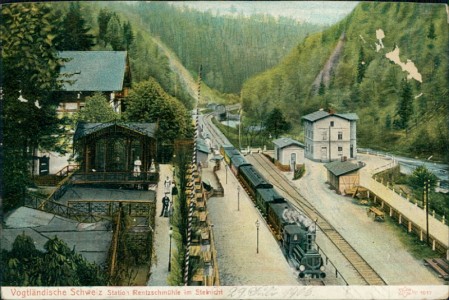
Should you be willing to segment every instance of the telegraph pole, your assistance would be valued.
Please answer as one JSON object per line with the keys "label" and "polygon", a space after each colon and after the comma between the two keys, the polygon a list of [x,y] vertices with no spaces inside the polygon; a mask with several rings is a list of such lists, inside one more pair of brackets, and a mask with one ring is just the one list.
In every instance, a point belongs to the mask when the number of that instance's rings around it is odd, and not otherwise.
{"label": "telegraph pole", "polygon": [[429,236],[429,212],[429,192],[430,180],[426,180],[424,183],[423,200],[423,209],[425,209],[426,217],[426,241],[428,245],[430,245]]}
{"label": "telegraph pole", "polygon": [[427,180],[426,185],[426,201],[425,205],[426,215],[426,236],[427,244],[430,245],[429,236],[429,204],[430,184],[430,180]]}

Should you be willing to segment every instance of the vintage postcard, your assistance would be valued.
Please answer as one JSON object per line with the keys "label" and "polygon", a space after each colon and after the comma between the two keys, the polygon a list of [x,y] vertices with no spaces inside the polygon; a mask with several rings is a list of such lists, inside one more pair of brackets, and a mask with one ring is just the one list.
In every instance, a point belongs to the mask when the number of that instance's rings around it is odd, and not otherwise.
{"label": "vintage postcard", "polygon": [[1,5],[1,200],[1,299],[449,299],[449,6],[441,2],[351,1],[89,1],[39,2],[7,1]]}

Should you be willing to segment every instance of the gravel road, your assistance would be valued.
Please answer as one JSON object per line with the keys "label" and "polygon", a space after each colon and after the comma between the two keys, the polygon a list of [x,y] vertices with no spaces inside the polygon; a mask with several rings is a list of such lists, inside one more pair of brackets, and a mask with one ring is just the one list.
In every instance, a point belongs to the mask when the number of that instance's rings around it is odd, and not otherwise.
{"label": "gravel road", "polygon": [[[366,207],[354,203],[352,198],[336,194],[326,183],[326,170],[323,163],[312,162],[306,159],[306,175],[300,180],[294,181],[299,190],[327,219],[342,235],[373,267],[389,285],[413,284],[426,285],[443,284],[440,280],[418,260],[413,257],[404,247],[390,224],[386,223],[375,222],[366,215]],[[360,155],[359,159],[367,163],[367,168],[360,171],[365,172],[389,162],[379,158]]]}

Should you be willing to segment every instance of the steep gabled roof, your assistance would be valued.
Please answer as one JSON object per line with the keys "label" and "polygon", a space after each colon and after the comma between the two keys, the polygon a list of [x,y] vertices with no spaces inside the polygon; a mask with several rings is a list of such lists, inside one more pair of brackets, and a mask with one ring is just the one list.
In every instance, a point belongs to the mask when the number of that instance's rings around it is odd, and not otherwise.
{"label": "steep gabled roof", "polygon": [[197,141],[197,147],[198,151],[208,154],[210,153],[210,149],[209,148],[206,144],[204,140],[205,139],[198,138]]}
{"label": "steep gabled roof", "polygon": [[356,113],[342,113],[344,114],[338,113],[329,113],[323,110],[321,110],[309,114],[302,117],[302,119],[312,122],[325,118],[329,116],[334,116],[342,118],[350,121],[354,121],[359,119]]}
{"label": "steep gabled roof", "polygon": [[156,128],[157,127],[156,123],[139,123],[135,122],[123,123],[115,123],[111,122],[105,123],[89,123],[81,122],[77,124],[74,136],[74,141],[75,141],[86,136],[94,133],[106,128],[114,126],[119,126],[152,138],[156,137],[155,136]]}
{"label": "steep gabled roof", "polygon": [[297,141],[290,138],[280,138],[273,141],[273,143],[281,149],[287,147],[291,145],[295,145],[300,147],[303,148],[304,148],[304,145],[301,143]]}
{"label": "steep gabled roof", "polygon": [[336,176],[340,176],[360,169],[364,166],[361,164],[353,163],[349,161],[334,161],[324,165],[328,171],[335,175]]}
{"label": "steep gabled roof", "polygon": [[321,110],[309,114],[302,117],[302,119],[307,120],[313,122],[315,121],[326,117],[329,116],[329,113],[323,110]]}
{"label": "steep gabled roof", "polygon": [[[77,92],[82,91],[122,91],[126,67],[126,63],[127,51],[60,51],[58,57],[70,59],[70,61],[64,63],[60,71],[60,78],[71,82],[64,82],[63,90],[68,91],[73,91]],[[64,75],[73,75],[68,78],[63,78]]]}
{"label": "steep gabled roof", "polygon": [[333,115],[352,121],[355,120],[358,120],[359,119],[357,114],[355,113],[351,113],[337,114],[337,113]]}

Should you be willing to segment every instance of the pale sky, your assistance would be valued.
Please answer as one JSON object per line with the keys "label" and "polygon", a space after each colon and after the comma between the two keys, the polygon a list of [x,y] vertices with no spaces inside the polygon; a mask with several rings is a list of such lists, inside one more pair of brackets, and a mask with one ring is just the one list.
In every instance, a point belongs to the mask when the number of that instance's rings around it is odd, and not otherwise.
{"label": "pale sky", "polygon": [[274,16],[282,16],[294,18],[295,20],[325,25],[330,25],[342,19],[351,12],[358,2],[348,1],[178,1],[174,2],[169,2],[174,5],[179,6],[187,5],[193,8],[203,11],[209,10],[213,13],[225,14],[240,13],[245,15],[254,14],[270,14]]}

